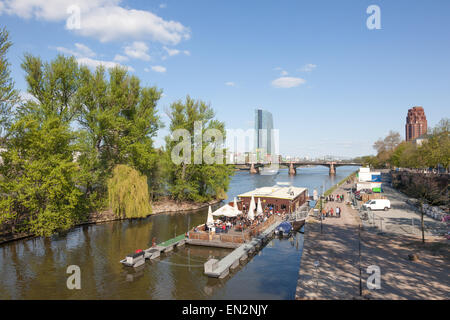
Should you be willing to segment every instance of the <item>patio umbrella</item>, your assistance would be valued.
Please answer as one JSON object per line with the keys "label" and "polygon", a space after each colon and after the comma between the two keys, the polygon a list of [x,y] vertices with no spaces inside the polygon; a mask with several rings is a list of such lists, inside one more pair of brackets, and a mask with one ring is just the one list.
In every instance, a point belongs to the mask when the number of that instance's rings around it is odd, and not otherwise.
{"label": "patio umbrella", "polygon": [[242,212],[227,204],[217,210],[211,215],[216,216],[235,217],[238,215],[242,213]]}
{"label": "patio umbrella", "polygon": [[263,211],[260,198],[258,198],[257,210],[257,214],[258,216],[264,213],[263,212]]}
{"label": "patio umbrella", "polygon": [[209,206],[208,211],[208,216],[206,224],[208,225],[210,224],[214,224],[214,222],[211,206]]}
{"label": "patio umbrella", "polygon": [[252,195],[251,199],[248,213],[248,217],[250,220],[254,220],[255,216],[254,218],[254,212],[256,208],[255,207],[255,203],[253,195]]}
{"label": "patio umbrella", "polygon": [[238,210],[237,201],[235,196],[234,198],[234,207],[237,211]]}

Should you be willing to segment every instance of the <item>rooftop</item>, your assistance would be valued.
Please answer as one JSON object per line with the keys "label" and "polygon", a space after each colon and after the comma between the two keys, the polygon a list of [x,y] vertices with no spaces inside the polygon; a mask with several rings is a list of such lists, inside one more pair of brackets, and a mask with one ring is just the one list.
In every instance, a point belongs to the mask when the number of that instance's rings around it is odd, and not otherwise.
{"label": "rooftop", "polygon": [[281,187],[276,185],[272,187],[264,187],[253,190],[239,195],[239,197],[251,197],[252,195],[256,198],[260,197],[271,198],[287,199],[292,200],[308,189],[305,188],[295,187],[292,186],[288,187]]}

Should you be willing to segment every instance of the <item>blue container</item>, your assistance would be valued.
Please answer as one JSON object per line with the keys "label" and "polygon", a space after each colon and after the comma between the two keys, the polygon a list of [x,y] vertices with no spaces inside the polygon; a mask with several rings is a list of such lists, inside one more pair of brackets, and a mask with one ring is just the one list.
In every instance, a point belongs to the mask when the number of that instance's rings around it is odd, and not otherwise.
{"label": "blue container", "polygon": [[370,181],[375,182],[381,182],[381,175],[372,175],[372,180]]}

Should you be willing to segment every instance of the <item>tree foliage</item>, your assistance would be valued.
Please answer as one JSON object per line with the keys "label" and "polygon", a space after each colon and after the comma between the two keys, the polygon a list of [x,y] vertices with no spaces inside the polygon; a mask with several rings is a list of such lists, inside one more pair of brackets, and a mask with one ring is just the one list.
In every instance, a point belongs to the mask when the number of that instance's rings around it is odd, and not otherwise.
{"label": "tree foliage", "polygon": [[[232,169],[225,164],[173,164],[170,155],[175,142],[168,139],[165,148],[155,148],[153,142],[159,130],[163,125],[157,113],[157,104],[163,92],[158,88],[142,86],[138,78],[129,74],[125,69],[117,67],[107,70],[100,66],[94,71],[79,65],[75,57],[58,56],[50,62],[46,62],[30,54],[25,55],[22,63],[28,92],[33,98],[26,101],[18,100],[5,55],[11,44],[4,29],[0,34],[0,128],[7,130],[0,147],[4,147],[0,167],[0,225],[9,232],[23,232],[48,236],[60,230],[65,230],[88,218],[90,212],[111,208],[121,218],[143,217],[151,213],[151,201],[167,195],[179,200],[205,201],[225,198]],[[214,112],[210,106],[201,101],[195,101],[188,97],[185,102],[178,101],[172,104],[170,116],[171,120],[170,131],[182,128],[194,136],[194,121],[201,121],[204,133],[208,130],[215,130],[225,136],[224,124],[214,118]],[[199,141],[188,141],[215,155],[223,154],[223,142],[213,139]]]}
{"label": "tree foliage", "polygon": [[116,215],[121,218],[134,218],[145,217],[151,214],[151,209],[147,181],[147,177],[142,175],[136,170],[125,165],[117,165],[113,171],[113,176],[108,181],[108,196],[110,207]]}
{"label": "tree foliage", "polygon": [[[177,130],[186,130],[190,140],[187,142],[189,146],[189,161],[184,161],[180,164],[170,163],[167,169],[168,175],[169,192],[174,199],[180,200],[203,201],[208,201],[214,198],[225,199],[230,177],[233,173],[232,168],[226,164],[220,163],[208,164],[204,162],[195,164],[194,158],[200,155],[195,151],[199,150],[201,158],[205,150],[212,150],[212,156],[223,154],[225,149],[221,143],[212,139],[209,141],[203,138],[208,130],[215,130],[225,139],[225,127],[224,123],[214,119],[214,111],[208,104],[200,100],[195,100],[187,96],[184,102],[180,100],[172,104],[168,113],[170,120],[170,132],[172,133]],[[173,141],[169,135],[166,139],[167,153],[167,157],[170,158],[173,148],[181,141]],[[196,139],[195,126],[196,122],[201,124],[201,131],[196,134],[200,136],[200,140]]]}
{"label": "tree foliage", "polygon": [[6,29],[1,29],[0,32],[0,138],[1,136],[0,145],[4,142],[3,139],[5,132],[7,128],[10,123],[11,117],[11,110],[14,105],[18,102],[18,95],[17,90],[14,89],[14,82],[10,74],[10,65],[6,57],[7,52],[12,44],[9,40],[9,35]]}

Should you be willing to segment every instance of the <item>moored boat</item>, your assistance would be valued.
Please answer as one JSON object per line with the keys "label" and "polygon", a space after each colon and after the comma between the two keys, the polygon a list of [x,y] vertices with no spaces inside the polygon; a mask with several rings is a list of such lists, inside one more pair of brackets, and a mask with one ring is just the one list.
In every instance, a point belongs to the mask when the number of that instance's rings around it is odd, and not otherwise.
{"label": "moored boat", "polygon": [[284,221],[275,229],[274,233],[277,235],[285,237],[289,237],[290,236],[292,231],[292,227],[290,223],[286,221]]}
{"label": "moored boat", "polygon": [[137,250],[135,253],[127,255],[126,258],[120,261],[122,264],[128,267],[132,267],[136,268],[144,264],[145,262],[145,252],[142,250]]}

